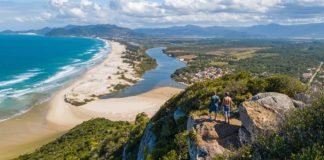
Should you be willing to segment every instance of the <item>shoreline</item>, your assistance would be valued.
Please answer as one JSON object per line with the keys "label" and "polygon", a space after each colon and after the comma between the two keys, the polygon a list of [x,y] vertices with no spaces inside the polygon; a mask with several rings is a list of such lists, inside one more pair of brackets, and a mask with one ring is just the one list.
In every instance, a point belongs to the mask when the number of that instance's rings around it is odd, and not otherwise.
{"label": "shoreline", "polygon": [[[105,44],[104,45],[98,52],[94,54],[92,58],[86,61],[80,63],[81,65],[81,63],[86,66],[71,75],[65,75],[66,77],[73,76],[69,78],[69,79],[62,83],[60,87],[57,87],[57,86],[53,88],[49,87],[49,88],[50,92],[45,94],[49,94],[48,96],[42,99],[40,99],[33,103],[28,104],[29,107],[26,108],[18,111],[10,116],[2,119],[0,119],[0,123],[11,119],[22,115],[30,111],[33,107],[38,106],[49,101],[54,94],[67,86],[69,86],[72,84],[90,70],[100,64],[104,62],[104,61],[108,56],[111,51],[110,41],[108,40],[97,37],[96,38],[90,37],[75,37],[77,38],[81,38],[97,40],[101,41]],[[60,72],[64,72],[64,69],[63,71],[53,74],[53,76],[57,76],[55,75],[62,73]],[[35,91],[28,93],[34,93],[38,92],[36,87]],[[62,69],[70,65],[66,65],[62,67],[61,67]],[[99,58],[103,58],[104,60],[97,59],[99,55]],[[43,80],[45,81],[41,81],[41,83],[48,80],[48,79]],[[43,87],[47,87],[49,86],[41,86]],[[40,35],[34,35],[37,36],[42,36]],[[69,64],[72,65],[76,65],[74,64]]]}
{"label": "shoreline", "polygon": [[136,74],[134,68],[128,64],[124,62],[125,58],[123,58],[124,53],[126,50],[126,46],[114,41],[106,41],[110,43],[111,51],[103,62],[97,65],[90,69],[84,74],[70,85],[66,91],[64,97],[65,101],[75,106],[80,106],[92,101],[97,100],[100,96],[109,94],[116,91],[115,86],[120,85],[132,85],[136,84],[125,80],[125,79],[129,79],[137,81],[140,79]]}
{"label": "shoreline", "polygon": [[109,58],[110,55],[119,54],[111,45],[111,51],[103,62],[95,66],[87,71],[78,78],[70,83],[65,85],[61,89],[51,96],[49,101],[34,107],[27,112],[23,114],[0,123],[0,155],[0,159],[7,159],[14,158],[22,154],[28,153],[53,140],[84,121],[100,117],[107,118],[111,120],[115,120],[134,121],[137,114],[145,111],[150,117],[154,115],[165,102],[170,98],[181,91],[180,89],[168,87],[157,88],[147,92],[134,96],[121,98],[101,99],[96,99],[93,101],[81,106],[74,106],[65,102],[64,97],[70,90],[95,72],[100,72],[102,66],[107,61],[112,61]]}

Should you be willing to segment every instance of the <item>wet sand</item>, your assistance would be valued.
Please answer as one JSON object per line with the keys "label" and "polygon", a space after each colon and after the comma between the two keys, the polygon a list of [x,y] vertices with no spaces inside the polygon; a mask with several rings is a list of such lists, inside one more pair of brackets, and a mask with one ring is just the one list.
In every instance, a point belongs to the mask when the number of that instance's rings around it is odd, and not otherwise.
{"label": "wet sand", "polygon": [[[181,90],[176,88],[168,87],[157,88],[141,94],[129,97],[104,99],[96,99],[93,101],[81,106],[74,106],[64,100],[65,95],[80,84],[87,86],[85,83],[92,83],[91,77],[98,73],[107,78],[107,72],[101,70],[106,68],[99,65],[90,70],[74,82],[64,87],[52,96],[49,101],[38,106],[33,107],[31,110],[24,114],[0,123],[0,159],[9,159],[14,158],[22,154],[29,153],[43,145],[48,143],[82,122],[93,118],[102,117],[113,120],[117,120],[134,121],[137,114],[145,111],[150,117],[154,115],[165,102],[174,95],[178,94]],[[110,54],[116,53],[113,47]],[[98,80],[99,75],[95,75]],[[98,87],[103,87],[99,85],[94,85]],[[89,88],[91,92],[94,88]]]}

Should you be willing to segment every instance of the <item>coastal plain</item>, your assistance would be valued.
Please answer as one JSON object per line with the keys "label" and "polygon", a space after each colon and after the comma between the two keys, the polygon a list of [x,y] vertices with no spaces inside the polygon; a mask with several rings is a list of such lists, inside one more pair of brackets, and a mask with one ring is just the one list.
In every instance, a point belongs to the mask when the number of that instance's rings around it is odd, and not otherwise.
{"label": "coastal plain", "polygon": [[[141,94],[128,97],[104,99],[94,98],[92,101],[80,106],[75,106],[65,100],[66,95],[72,91],[74,95],[90,95],[95,91],[101,90],[103,88],[118,84],[123,80],[113,76],[119,71],[126,68],[130,71],[126,76],[136,78],[132,73],[128,65],[123,62],[122,54],[125,50],[125,46],[119,43],[110,41],[111,47],[111,51],[105,60],[100,64],[94,67],[70,84],[62,87],[58,92],[54,93],[49,101],[34,107],[26,113],[0,123],[0,151],[1,159],[9,159],[14,158],[22,154],[31,152],[43,145],[55,139],[77,125],[85,121],[93,118],[102,117],[112,120],[134,121],[137,114],[143,112],[149,115],[150,117],[154,115],[165,102],[170,98],[182,90],[170,87],[160,87]],[[110,92],[110,90],[106,90],[97,95]],[[109,75],[111,81],[105,81]]]}

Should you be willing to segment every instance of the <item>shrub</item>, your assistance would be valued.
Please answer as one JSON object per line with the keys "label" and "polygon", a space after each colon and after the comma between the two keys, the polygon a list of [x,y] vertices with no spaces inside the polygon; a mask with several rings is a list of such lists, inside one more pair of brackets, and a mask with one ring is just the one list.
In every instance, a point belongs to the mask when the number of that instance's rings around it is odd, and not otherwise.
{"label": "shrub", "polygon": [[127,136],[130,130],[132,125],[127,122],[115,122],[105,119],[101,118],[97,118],[83,123],[70,130],[68,133],[48,144],[43,146],[38,150],[32,153],[21,156],[17,159],[25,160],[30,159],[41,159],[52,160],[61,159],[101,159],[118,159],[119,156],[121,156],[123,146],[127,140]]}
{"label": "shrub", "polygon": [[324,98],[319,101],[311,107],[305,109],[301,109],[296,111],[289,115],[285,123],[278,133],[273,133],[264,137],[260,137],[253,147],[253,151],[255,156],[259,156],[263,159],[302,159],[312,154],[315,158],[324,159],[323,153],[324,143]]}
{"label": "shrub", "polygon": [[295,94],[300,93],[306,91],[307,87],[301,83],[301,82],[294,78],[284,75],[276,75],[266,78],[266,80],[268,85],[267,86],[265,89],[265,91],[270,92],[277,92],[286,94],[291,97],[293,97]]}

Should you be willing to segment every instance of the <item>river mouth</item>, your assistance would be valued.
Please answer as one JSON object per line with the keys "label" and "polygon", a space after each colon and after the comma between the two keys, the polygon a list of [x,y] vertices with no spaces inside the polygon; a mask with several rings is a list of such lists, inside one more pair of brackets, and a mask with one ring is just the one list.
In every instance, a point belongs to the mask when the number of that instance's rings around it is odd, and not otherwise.
{"label": "river mouth", "polygon": [[117,92],[113,93],[103,96],[100,97],[100,99],[115,98],[120,98],[138,95],[139,94],[147,92],[156,88],[163,87],[170,87],[184,89],[186,86],[173,80],[171,76],[176,70],[182,68],[186,66],[186,64],[173,57],[168,56],[162,52],[166,48],[164,47],[159,47],[157,48],[152,48],[147,50],[146,53],[150,56],[155,59],[157,63],[157,67],[155,69],[148,71],[144,74],[142,78],[143,80],[140,81],[134,85],[126,88]]}

